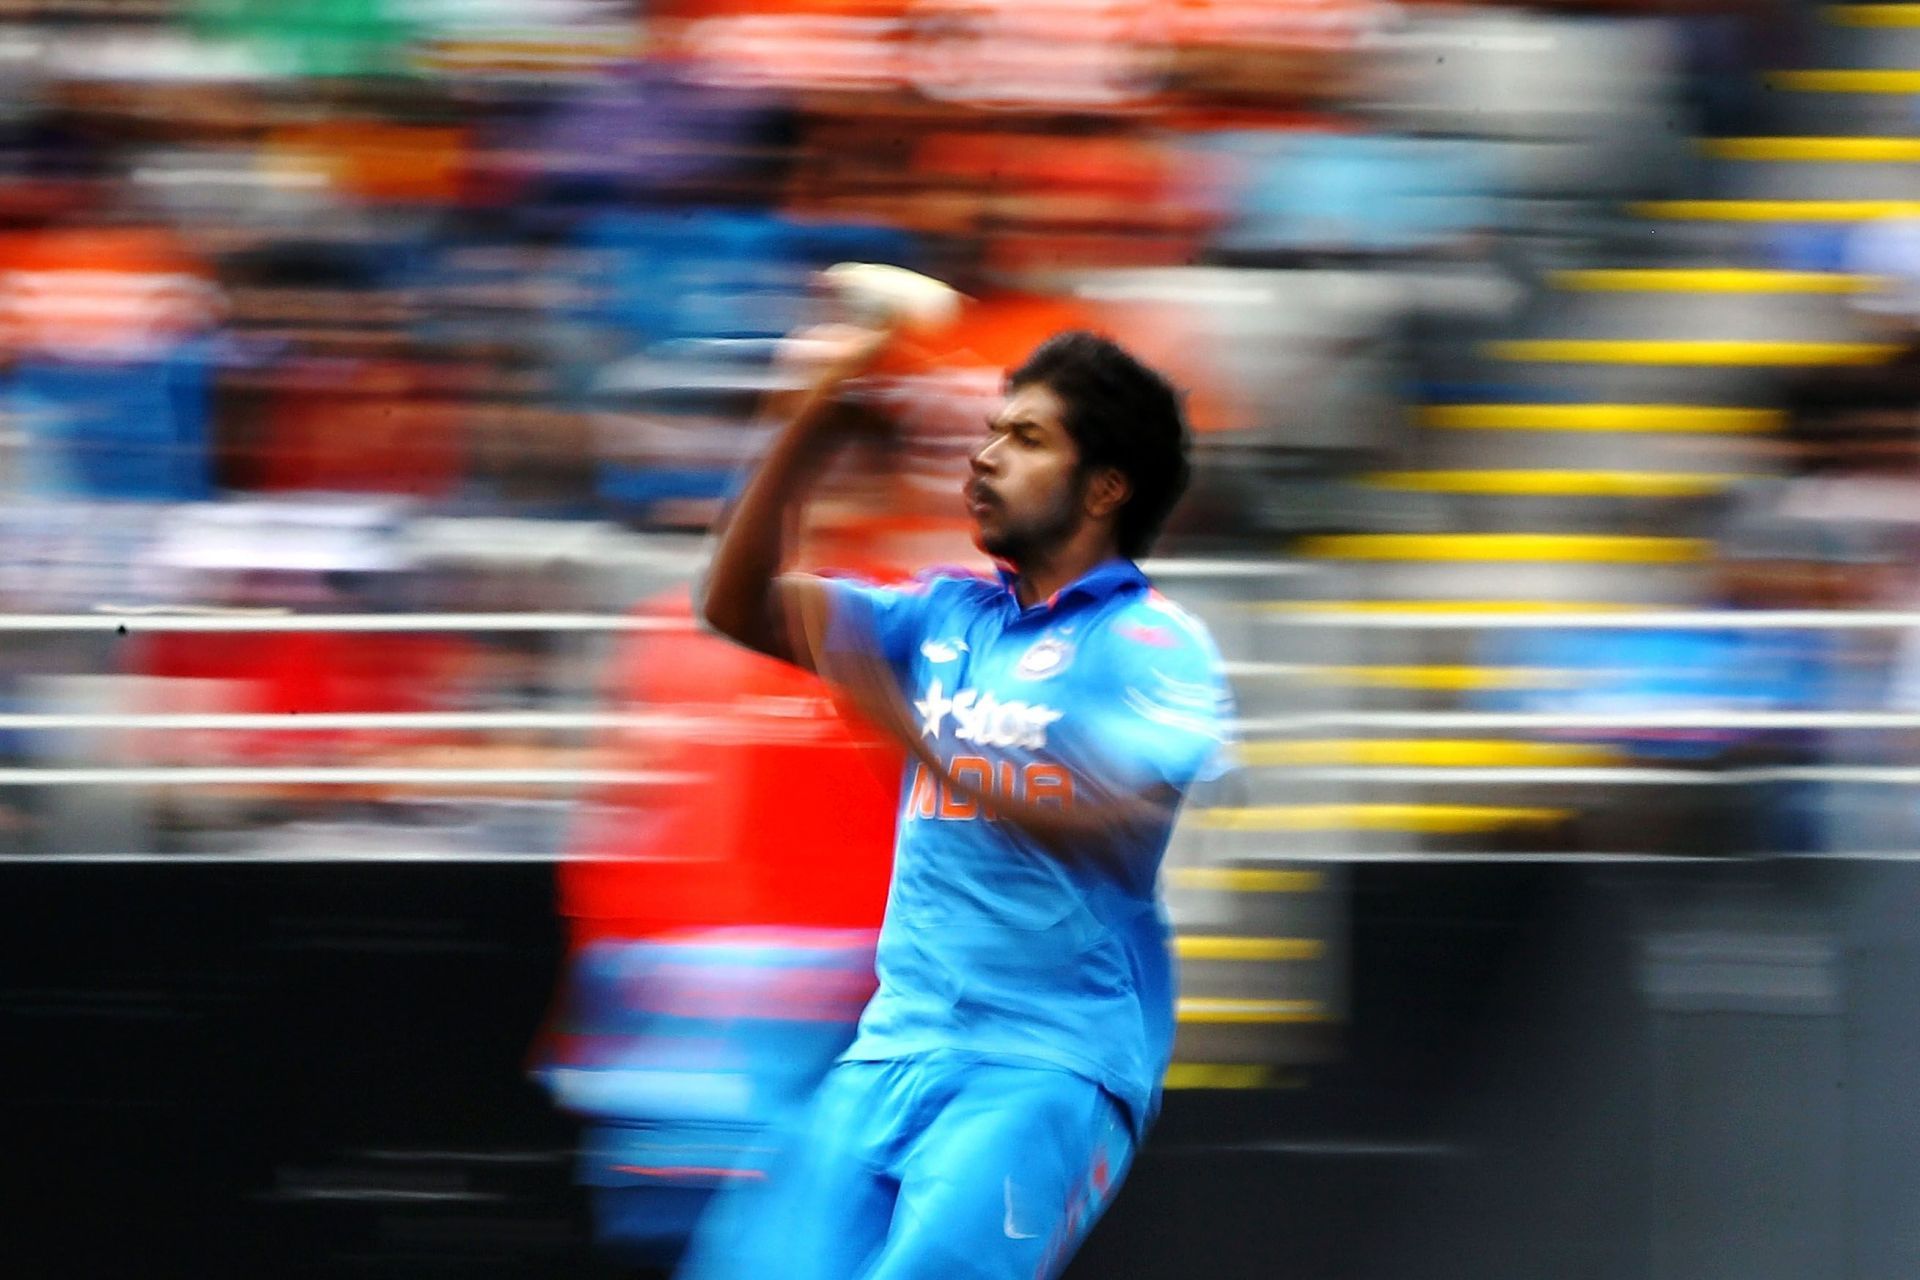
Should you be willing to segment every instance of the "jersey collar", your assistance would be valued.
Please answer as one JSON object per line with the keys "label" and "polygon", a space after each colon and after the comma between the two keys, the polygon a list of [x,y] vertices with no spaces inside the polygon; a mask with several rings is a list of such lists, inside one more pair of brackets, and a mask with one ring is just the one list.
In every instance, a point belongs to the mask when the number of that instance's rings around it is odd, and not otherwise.
{"label": "jersey collar", "polygon": [[[1146,589],[1150,584],[1146,576],[1133,561],[1120,557],[1115,557],[1097,565],[1033,607],[1028,613],[1050,611],[1077,597],[1093,604],[1123,592]],[[996,568],[1001,583],[1018,608],[1016,589],[1018,574],[1006,564],[998,564]]]}

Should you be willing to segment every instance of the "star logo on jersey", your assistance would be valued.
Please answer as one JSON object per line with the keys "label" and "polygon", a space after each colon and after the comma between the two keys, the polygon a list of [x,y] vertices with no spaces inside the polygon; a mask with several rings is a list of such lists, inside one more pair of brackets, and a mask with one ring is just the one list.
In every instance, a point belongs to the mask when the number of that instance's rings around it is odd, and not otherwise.
{"label": "star logo on jersey", "polygon": [[942,681],[934,680],[929,687],[926,696],[913,704],[922,718],[921,729],[922,736],[939,737],[943,722],[953,706],[952,700],[943,696]]}
{"label": "star logo on jersey", "polygon": [[1019,660],[1015,668],[1015,675],[1028,680],[1046,679],[1064,670],[1071,660],[1073,653],[1073,646],[1065,640],[1052,636],[1045,636],[1029,647]]}
{"label": "star logo on jersey", "polygon": [[941,738],[949,714],[953,718],[955,739],[984,746],[1038,750],[1046,747],[1048,727],[1061,719],[1063,713],[1047,706],[1016,700],[1003,702],[992,693],[970,688],[958,690],[947,697],[942,680],[932,681],[924,697],[913,703],[920,716],[922,737]]}

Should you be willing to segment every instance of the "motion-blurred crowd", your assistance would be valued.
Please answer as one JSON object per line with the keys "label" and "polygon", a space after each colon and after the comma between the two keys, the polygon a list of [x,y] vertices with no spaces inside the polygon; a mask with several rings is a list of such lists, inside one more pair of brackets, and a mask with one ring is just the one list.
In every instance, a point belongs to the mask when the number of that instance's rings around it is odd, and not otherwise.
{"label": "motion-blurred crowd", "polygon": [[[1392,324],[1438,312],[1501,313],[1512,300],[1500,240],[1554,238],[1549,219],[1502,205],[1531,199],[1564,208],[1657,189],[1697,112],[1686,101],[1732,33],[1769,31],[1766,15],[1683,5],[1543,12],[1327,0],[779,0],[637,6],[617,0],[191,0],[121,3],[39,0],[7,6],[0,205],[10,493],[20,500],[181,502],[322,493],[403,497],[414,511],[698,526],[753,437],[745,427],[772,340],[807,316],[809,270],[842,259],[895,261],[932,270],[983,298],[1012,293],[1155,313],[1116,321],[1188,375],[1205,428],[1259,430],[1284,443],[1355,448],[1381,429],[1339,375]],[[1310,290],[1279,300],[1220,271],[1162,277],[1154,269],[1356,262],[1427,265],[1396,290]],[[51,603],[71,588],[30,579],[8,585],[19,606]]]}
{"label": "motion-blurred crowd", "polygon": [[[869,565],[897,566],[956,545],[942,477],[1006,363],[1052,329],[1083,323],[1112,330],[1189,387],[1203,467],[1174,543],[1267,558],[1300,532],[1474,528],[1474,510],[1355,481],[1418,456],[1417,405],[1526,395],[1486,371],[1482,343],[1523,325],[1552,272],[1618,259],[1625,201],[1685,192],[1694,175],[1692,135],[1770,126],[1756,71],[1798,58],[1806,15],[1762,0],[1509,7],[1310,0],[280,0],[16,0],[0,16],[0,483],[0,606],[23,613],[183,605],[232,610],[623,609],[686,578],[691,543],[762,436],[754,405],[784,382],[775,342],[818,312],[812,272],[837,260],[899,262],[956,282],[973,300],[955,333],[891,370],[890,518],[847,516]],[[215,637],[21,633],[0,658],[12,707],[56,711],[389,711],[602,706],[605,646],[539,634],[370,637],[341,633]],[[33,763],[583,763],[580,740],[543,732],[105,733],[17,733],[8,754]],[[262,803],[278,818],[377,804],[392,819],[401,791],[295,784],[132,797],[124,826],[88,791],[20,792],[6,810],[26,848],[145,846]],[[1905,271],[1904,243],[1778,230],[1734,242],[1675,227],[1664,243],[1722,263]],[[1747,474],[1897,473],[1907,458],[1899,428],[1812,444],[1789,433],[1717,467]],[[1904,405],[1898,363],[1856,394],[1809,375],[1796,422],[1852,414],[1876,394]],[[1772,529],[1784,501],[1744,489],[1704,519]],[[1559,523],[1643,530],[1652,516],[1607,505]],[[1843,537],[1826,563],[1888,565]],[[1857,511],[1830,485],[1796,500]],[[1831,595],[1808,574],[1794,603]]]}
{"label": "motion-blurred crowd", "polygon": [[[788,380],[777,340],[819,313],[813,272],[835,261],[888,261],[952,279],[973,301],[956,330],[886,372],[896,431],[869,487],[851,486],[838,537],[876,569],[958,549],[945,472],[1010,358],[1062,325],[1107,327],[1184,382],[1203,451],[1200,478],[1172,545],[1286,558],[1300,532],[1503,532],[1522,519],[1556,532],[1701,533],[1730,554],[1709,573],[1625,603],[1901,603],[1900,547],[1859,526],[1904,523],[1909,361],[1735,383],[1573,386],[1485,358],[1489,339],[1537,332],[1555,273],[1677,261],[1873,278],[1842,324],[1907,343],[1908,225],[1646,225],[1627,202],[1700,193],[1694,135],[1783,128],[1758,71],[1815,57],[1811,13],[1757,0],[1511,8],[1346,0],[573,0],[18,0],[0,14],[0,483],[0,603],[16,612],[153,608],[627,608],[687,577],[693,544],[763,432],[754,407]],[[601,705],[604,646],[536,634],[20,635],[3,657],[10,703],[25,710],[371,712]],[[1686,440],[1695,484],[1641,481],[1708,502],[1483,504],[1435,445],[1425,417],[1468,402],[1636,398],[1787,409],[1784,433]],[[584,763],[587,750],[555,733],[91,733],[13,736],[12,756],[42,764]],[[280,784],[262,791],[171,791],[122,828],[99,802],[15,795],[15,835],[33,849],[145,845],[266,797],[278,817],[397,801],[394,791]],[[1474,662],[1563,669],[1572,656],[1522,638],[1529,652],[1481,649]],[[1336,569],[1307,595],[1408,595]],[[1706,662],[1649,642],[1604,670]],[[1731,304],[1786,316],[1794,296]],[[1621,691],[1589,671],[1585,691],[1612,700]]]}
{"label": "motion-blurred crowd", "polygon": [[[819,684],[694,634],[686,597],[703,532],[767,431],[757,408],[796,377],[781,338],[825,314],[814,273],[838,261],[892,262],[952,281],[968,298],[955,327],[896,349],[870,386],[891,421],[835,480],[808,547],[813,564],[886,575],[968,556],[954,470],[1008,366],[1059,328],[1104,328],[1183,384],[1199,442],[1196,485],[1165,546],[1214,567],[1161,582],[1214,624],[1249,718],[1417,710],[1617,719],[1407,741],[1276,730],[1200,830],[1230,857],[1430,847],[1718,854],[1860,848],[1913,838],[1907,789],[1764,770],[1903,761],[1910,737],[1850,724],[1708,724],[1698,714],[1920,708],[1920,650],[1896,629],[1742,628],[1739,611],[1909,605],[1920,238],[1889,194],[1920,208],[1912,167],[1868,171],[1888,147],[1839,148],[1860,188],[1737,165],[1808,158],[1790,146],[1734,146],[1706,165],[1696,135],[1912,131],[1912,96],[1878,98],[1865,119],[1800,115],[1760,74],[1828,57],[1813,11],[1786,0],[1649,0],[1529,5],[1303,0],[12,0],[0,3],[0,614],[107,614],[117,626],[0,632],[0,711],[69,717],[0,727],[4,763],[67,772],[0,792],[0,848],[10,854],[572,854],[558,881],[574,962],[531,1067],[587,1129],[580,1176],[597,1188],[602,1240],[659,1263],[717,1182],[753,1174],[757,1135],[831,1057],[870,986],[897,761],[835,715]],[[236,616],[483,611],[634,615],[646,630],[160,631],[146,619],[183,610]],[[1300,626],[1330,610],[1374,619],[1490,603],[1502,611],[1690,606],[1724,611],[1724,625],[1424,632]],[[626,725],[124,727],[97,716],[450,712],[645,712]],[[1665,770],[1663,785],[1546,782],[1487,795],[1409,771],[1517,764]],[[301,776],[340,767],[549,770],[517,781]],[[134,766],[227,768],[193,783],[88,772]],[[1740,212],[1680,197],[1773,199]],[[1278,1001],[1331,1019],[1336,1000]]]}

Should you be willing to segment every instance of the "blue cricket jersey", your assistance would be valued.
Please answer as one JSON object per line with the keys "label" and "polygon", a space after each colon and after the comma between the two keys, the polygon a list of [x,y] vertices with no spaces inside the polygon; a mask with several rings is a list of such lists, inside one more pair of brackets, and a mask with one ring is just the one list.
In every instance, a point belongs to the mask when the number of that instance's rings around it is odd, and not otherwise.
{"label": "blue cricket jersey", "polygon": [[[1116,857],[1063,859],[1008,822],[990,816],[912,759],[903,778],[893,875],[877,956],[878,986],[845,1059],[881,1061],[940,1049],[977,1053],[984,1059],[1064,1068],[1099,1083],[1125,1105],[1138,1135],[1155,1113],[1173,1042],[1175,981],[1156,878],[1174,817],[1129,832]],[[1200,622],[1153,590],[1136,564],[1118,559],[1103,563],[1041,604],[1022,609],[1006,572],[997,580],[955,571],[935,571],[898,590],[830,580],[834,647],[860,646],[885,656],[914,711],[923,740],[953,773],[989,792],[1074,807],[1167,786],[1179,793],[1218,770],[1232,719],[1217,648]]]}

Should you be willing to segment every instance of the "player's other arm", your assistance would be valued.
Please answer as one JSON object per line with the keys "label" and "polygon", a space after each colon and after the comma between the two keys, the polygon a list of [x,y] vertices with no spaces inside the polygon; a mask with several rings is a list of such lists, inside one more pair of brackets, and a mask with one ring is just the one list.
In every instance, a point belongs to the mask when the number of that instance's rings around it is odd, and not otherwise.
{"label": "player's other arm", "polygon": [[1039,800],[987,791],[920,748],[913,753],[955,793],[980,805],[983,811],[1022,830],[1044,851],[1063,862],[1118,867],[1146,834],[1170,824],[1184,797],[1183,789],[1161,782],[1145,783],[1133,789],[1090,792],[1078,796],[1070,808],[1052,800]]}
{"label": "player's other arm", "polygon": [[1073,856],[1124,857],[1144,834],[1165,830],[1194,782],[1217,777],[1226,769],[1232,729],[1232,700],[1218,652],[1198,624],[1176,611],[1165,611],[1133,623],[1115,641],[1107,668],[1108,686],[1077,721],[1082,744],[1077,764],[1080,786],[1073,805],[1064,809],[1050,805],[1036,832],[1048,846]]}
{"label": "player's other arm", "polygon": [[980,805],[982,811],[1021,829],[1045,851],[1066,861],[1100,863],[1129,858],[1144,836],[1167,827],[1194,781],[1217,776],[1227,763],[1233,707],[1216,648],[1190,621],[1168,621],[1165,626],[1136,627],[1151,643],[1123,641],[1128,647],[1113,656],[1108,688],[1075,716],[1074,729],[1082,746],[1075,753],[1076,786],[1070,800],[1061,796],[1036,797],[984,785],[978,775],[964,775],[933,751],[904,705],[869,712],[869,719],[891,729],[931,777],[955,795]]}
{"label": "player's other arm", "polygon": [[823,584],[809,575],[787,572],[802,506],[813,481],[829,457],[844,418],[838,395],[845,382],[869,368],[887,341],[884,332],[853,329],[831,336],[836,350],[812,386],[804,392],[734,504],[718,524],[715,550],[699,595],[699,614],[708,627],[750,649],[813,670],[818,660],[807,637],[821,633],[828,604]]}

